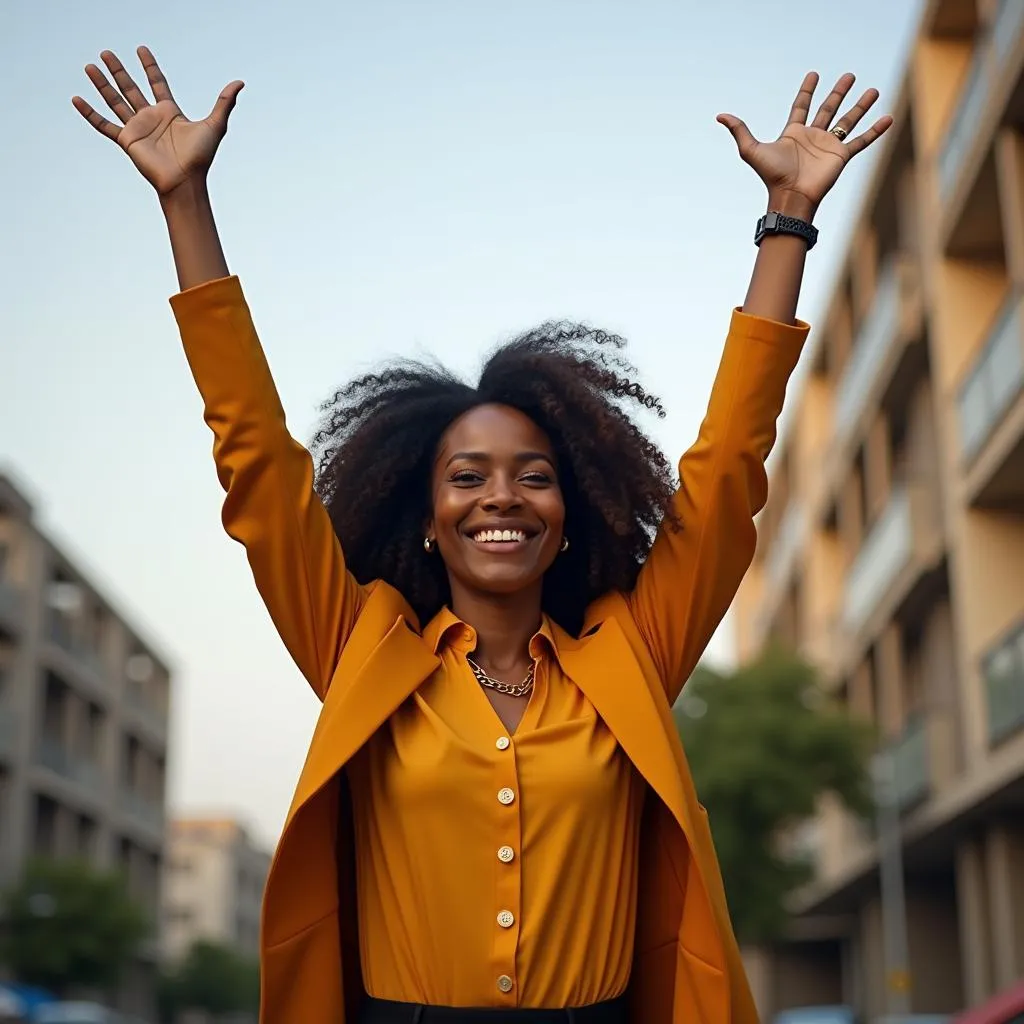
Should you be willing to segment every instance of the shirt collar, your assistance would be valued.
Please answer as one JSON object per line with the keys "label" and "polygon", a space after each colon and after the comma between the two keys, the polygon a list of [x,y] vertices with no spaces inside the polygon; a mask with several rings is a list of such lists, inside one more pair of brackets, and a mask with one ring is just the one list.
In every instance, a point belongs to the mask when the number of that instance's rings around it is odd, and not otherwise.
{"label": "shirt collar", "polygon": [[[423,637],[435,655],[439,654],[443,648],[450,647],[466,655],[476,647],[476,634],[474,629],[457,617],[449,607],[445,606],[434,617],[423,630]],[[548,617],[544,614],[540,628],[530,640],[530,652],[532,657],[538,657],[546,651],[557,657],[558,652],[554,629]]]}

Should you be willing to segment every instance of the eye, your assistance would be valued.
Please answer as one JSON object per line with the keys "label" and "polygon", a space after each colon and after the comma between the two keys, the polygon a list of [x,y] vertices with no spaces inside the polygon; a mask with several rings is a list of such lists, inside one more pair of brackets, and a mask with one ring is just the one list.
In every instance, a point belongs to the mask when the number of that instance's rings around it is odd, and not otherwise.
{"label": "eye", "polygon": [[455,471],[449,478],[450,482],[460,484],[472,484],[481,482],[483,478],[479,472],[469,469],[463,469]]}
{"label": "eye", "polygon": [[553,482],[552,478],[549,474],[542,471],[530,471],[522,475],[520,479],[526,483],[536,485],[549,485]]}

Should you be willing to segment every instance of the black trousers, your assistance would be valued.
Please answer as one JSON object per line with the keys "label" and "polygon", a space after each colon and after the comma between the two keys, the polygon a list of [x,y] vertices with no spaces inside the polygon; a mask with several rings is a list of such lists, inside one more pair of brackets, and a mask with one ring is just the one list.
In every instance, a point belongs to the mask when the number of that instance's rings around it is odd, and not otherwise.
{"label": "black trousers", "polygon": [[623,997],[587,1006],[556,1009],[538,1008],[478,1008],[431,1006],[365,997],[359,1016],[359,1024],[628,1024],[627,1000]]}

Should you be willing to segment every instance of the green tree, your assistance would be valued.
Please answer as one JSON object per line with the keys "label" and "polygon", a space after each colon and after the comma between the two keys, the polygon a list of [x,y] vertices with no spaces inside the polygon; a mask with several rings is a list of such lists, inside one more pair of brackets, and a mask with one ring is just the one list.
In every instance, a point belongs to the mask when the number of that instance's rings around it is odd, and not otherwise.
{"label": "green tree", "polygon": [[795,853],[787,853],[779,840],[787,829],[813,817],[819,797],[830,791],[857,814],[868,814],[871,808],[869,763],[874,744],[873,730],[828,702],[811,667],[781,650],[771,650],[758,660],[728,675],[698,666],[674,710],[700,799],[708,811],[734,925],[740,941],[760,941],[776,937],[786,922],[786,897],[812,877],[812,865]]}
{"label": "green tree", "polygon": [[256,959],[246,957],[223,945],[207,941],[198,941],[190,949],[185,958],[172,973],[165,976],[160,992],[161,1016],[164,1021],[174,1020],[183,1010],[203,1010],[213,1015],[243,1012],[257,1013],[259,1006],[259,968]]}
{"label": "green tree", "polygon": [[124,879],[118,874],[100,871],[77,861],[39,861],[29,863],[19,882],[2,896],[2,912],[5,927],[0,935],[0,958],[19,980],[63,994],[80,987],[107,989],[115,984],[120,973],[151,929],[143,911],[133,902]]}

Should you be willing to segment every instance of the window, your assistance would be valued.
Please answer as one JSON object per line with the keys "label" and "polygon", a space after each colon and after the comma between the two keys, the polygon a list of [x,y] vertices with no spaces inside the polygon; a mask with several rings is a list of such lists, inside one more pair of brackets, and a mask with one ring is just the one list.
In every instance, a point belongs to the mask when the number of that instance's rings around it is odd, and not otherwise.
{"label": "window", "polygon": [[87,816],[78,816],[76,824],[76,854],[85,860],[91,861],[95,853],[95,847],[97,831],[97,826],[95,821]]}
{"label": "window", "polygon": [[991,744],[997,744],[1024,726],[1024,625],[1020,625],[1014,633],[989,652],[983,664],[983,671],[988,709],[989,740]]}
{"label": "window", "polygon": [[52,800],[43,796],[37,796],[36,800],[33,842],[33,851],[36,856],[45,857],[51,857],[57,854],[56,835],[57,804]]}
{"label": "window", "polygon": [[195,916],[192,908],[184,906],[172,906],[167,909],[166,914],[166,919],[169,924],[178,924],[186,926],[190,925],[193,921]]}

